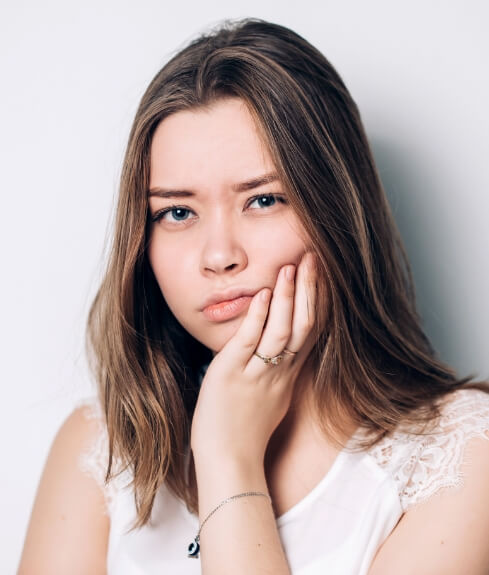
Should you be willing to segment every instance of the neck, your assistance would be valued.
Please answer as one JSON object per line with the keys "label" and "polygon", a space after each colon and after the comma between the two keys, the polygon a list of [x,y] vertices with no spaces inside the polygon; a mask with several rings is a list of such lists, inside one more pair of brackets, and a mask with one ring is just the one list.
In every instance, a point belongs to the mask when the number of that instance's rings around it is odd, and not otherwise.
{"label": "neck", "polygon": [[270,439],[267,450],[267,458],[274,458],[278,456],[280,452],[286,451],[290,446],[291,442],[304,432],[306,428],[310,428],[313,418],[311,406],[312,399],[312,386],[314,375],[314,368],[311,355],[303,366],[295,382],[291,400],[289,408],[286,414],[273,433]]}
{"label": "neck", "polygon": [[[313,385],[316,370],[311,355],[308,359],[304,364],[294,385],[294,389],[289,409],[284,417],[273,433],[268,444],[265,458],[265,462],[269,466],[285,460],[296,448],[300,449],[312,442],[316,445],[321,445],[323,449],[329,449],[333,452],[338,451],[338,441],[342,443],[347,441],[354,432],[357,426],[349,418],[345,420],[345,428],[336,435],[337,441],[327,437],[320,424],[315,405]],[[321,413],[321,421],[327,421],[328,413]]]}

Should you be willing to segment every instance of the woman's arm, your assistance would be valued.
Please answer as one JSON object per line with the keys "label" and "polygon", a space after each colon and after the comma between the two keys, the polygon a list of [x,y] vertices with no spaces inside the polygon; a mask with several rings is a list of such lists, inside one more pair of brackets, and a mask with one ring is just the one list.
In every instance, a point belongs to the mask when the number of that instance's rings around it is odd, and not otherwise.
{"label": "woman's arm", "polygon": [[87,575],[106,575],[106,558],[109,527],[109,519],[105,512],[104,496],[94,479],[81,471],[78,466],[78,459],[83,449],[87,447],[99,431],[96,422],[87,418],[84,413],[85,407],[79,407],[67,418],[56,435],[48,456],[35,499],[17,575]]}
{"label": "woman's arm", "polygon": [[[306,252],[295,272],[295,265],[284,265],[278,275],[270,303],[271,291],[262,289],[253,297],[246,316],[234,335],[215,356],[209,365],[202,382],[192,420],[191,447],[194,456],[201,524],[221,502],[231,496],[250,491],[268,492],[264,468],[265,452],[271,436],[289,409],[296,381],[312,347],[311,331],[315,321],[316,275],[314,256]],[[204,525],[201,534],[202,575],[273,573],[277,575],[286,575],[290,572],[276,527],[274,514],[269,499],[262,496],[249,496],[230,501],[217,510]],[[262,353],[272,358],[281,357],[281,364],[263,362]],[[281,355],[287,345],[289,354]],[[255,355],[258,345],[261,355]]]}
{"label": "woman's arm", "polygon": [[464,473],[464,486],[459,489],[446,489],[441,493],[407,511],[391,534],[379,550],[368,575],[441,575],[488,575],[489,571],[489,440],[481,438],[469,440],[466,450],[466,462]]}
{"label": "woman's arm", "polygon": [[[247,496],[230,501],[218,509],[203,526],[200,536],[201,544],[200,555],[203,575],[227,575],[231,573],[238,575],[260,574],[289,575],[290,571],[278,533],[274,513],[269,499],[262,496]],[[208,463],[200,464],[197,460],[195,464],[199,498],[199,517],[201,525],[207,516],[221,501],[233,495],[249,491],[257,491],[269,494],[263,465],[244,465],[236,461]]]}

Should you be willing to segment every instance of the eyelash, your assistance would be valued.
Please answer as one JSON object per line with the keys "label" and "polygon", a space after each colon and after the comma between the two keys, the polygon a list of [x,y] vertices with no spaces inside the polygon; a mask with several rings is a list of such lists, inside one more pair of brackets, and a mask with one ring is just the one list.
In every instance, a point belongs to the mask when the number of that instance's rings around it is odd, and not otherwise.
{"label": "eyelash", "polygon": [[[191,212],[193,211],[183,206],[173,205],[169,207],[156,212],[151,218],[151,223],[157,223],[168,213],[178,209],[185,210]],[[256,200],[262,198],[272,198],[282,204],[286,204],[288,203],[285,197],[280,195],[270,193],[272,194],[262,194],[251,197],[248,202],[247,207]],[[176,222],[186,222],[187,219],[183,220],[177,220],[171,223],[173,224],[180,225]],[[266,206],[260,210],[262,210],[265,208],[272,208],[275,204],[271,206]]]}

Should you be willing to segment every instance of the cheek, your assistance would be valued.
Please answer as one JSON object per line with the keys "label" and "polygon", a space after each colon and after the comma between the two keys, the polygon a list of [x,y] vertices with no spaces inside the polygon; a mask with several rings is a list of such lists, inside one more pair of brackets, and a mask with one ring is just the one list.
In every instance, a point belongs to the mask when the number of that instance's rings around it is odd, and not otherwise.
{"label": "cheek", "polygon": [[294,214],[290,213],[282,217],[263,221],[261,225],[250,229],[247,235],[246,244],[249,249],[252,245],[255,248],[260,247],[262,251],[269,249],[269,254],[276,253],[282,253],[287,250],[290,255],[305,251],[307,246],[311,242],[307,239],[307,235],[299,219]]}
{"label": "cheek", "polygon": [[310,243],[306,240],[306,235],[299,221],[294,218],[289,218],[284,224],[278,232],[275,238],[272,238],[267,245],[274,246],[274,252],[280,254],[280,259],[283,260],[283,264],[292,263],[299,264],[302,257],[307,250]]}
{"label": "cheek", "polygon": [[288,220],[288,225],[290,230],[290,234],[293,234],[297,243],[300,243],[304,251],[310,250],[312,246],[311,240],[307,232],[299,218],[294,214]]}
{"label": "cheek", "polygon": [[177,294],[182,294],[182,291],[185,287],[185,279],[186,275],[185,268],[185,260],[180,255],[180,251],[169,249],[162,250],[155,242],[151,242],[148,248],[148,259],[160,289],[170,308],[174,307],[174,303],[178,301]]}

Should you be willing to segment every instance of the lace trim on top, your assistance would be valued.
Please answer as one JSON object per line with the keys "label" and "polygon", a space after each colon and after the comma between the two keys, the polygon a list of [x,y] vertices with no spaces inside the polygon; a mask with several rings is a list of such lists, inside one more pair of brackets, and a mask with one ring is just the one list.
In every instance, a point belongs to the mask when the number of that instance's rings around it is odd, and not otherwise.
{"label": "lace trim on top", "polygon": [[403,431],[398,431],[385,438],[369,451],[379,465],[391,475],[397,486],[402,507],[404,511],[417,504],[428,499],[444,488],[464,486],[464,476],[461,464],[466,463],[465,450],[467,443],[471,438],[480,437],[489,439],[489,394],[473,389],[462,389],[455,392],[441,409],[441,415],[435,428],[425,435],[417,435]]}
{"label": "lace trim on top", "polygon": [[[489,394],[474,389],[462,389],[452,394],[441,410],[441,415],[434,428],[422,435],[399,430],[386,437],[368,451],[378,465],[392,477],[397,487],[402,508],[404,512],[413,506],[430,498],[444,488],[454,488],[464,486],[464,476],[462,467],[467,461],[465,450],[468,440],[477,437],[489,439]],[[127,470],[105,484],[104,480],[108,464],[108,435],[101,407],[96,397],[79,401],[78,406],[86,406],[85,416],[98,422],[99,432],[95,440],[81,454],[79,460],[79,468],[94,478],[104,493],[107,515],[111,515],[116,495],[121,488],[126,487],[130,479]]]}
{"label": "lace trim on top", "polygon": [[105,477],[108,466],[109,443],[107,430],[102,410],[97,398],[93,397],[80,400],[77,404],[77,407],[85,407],[84,414],[86,418],[97,421],[98,427],[98,432],[95,439],[81,453],[78,460],[78,465],[81,470],[93,478],[99,486],[104,494],[106,515],[111,516],[118,491],[127,485],[128,481],[128,477],[126,471],[113,478],[106,485]]}

